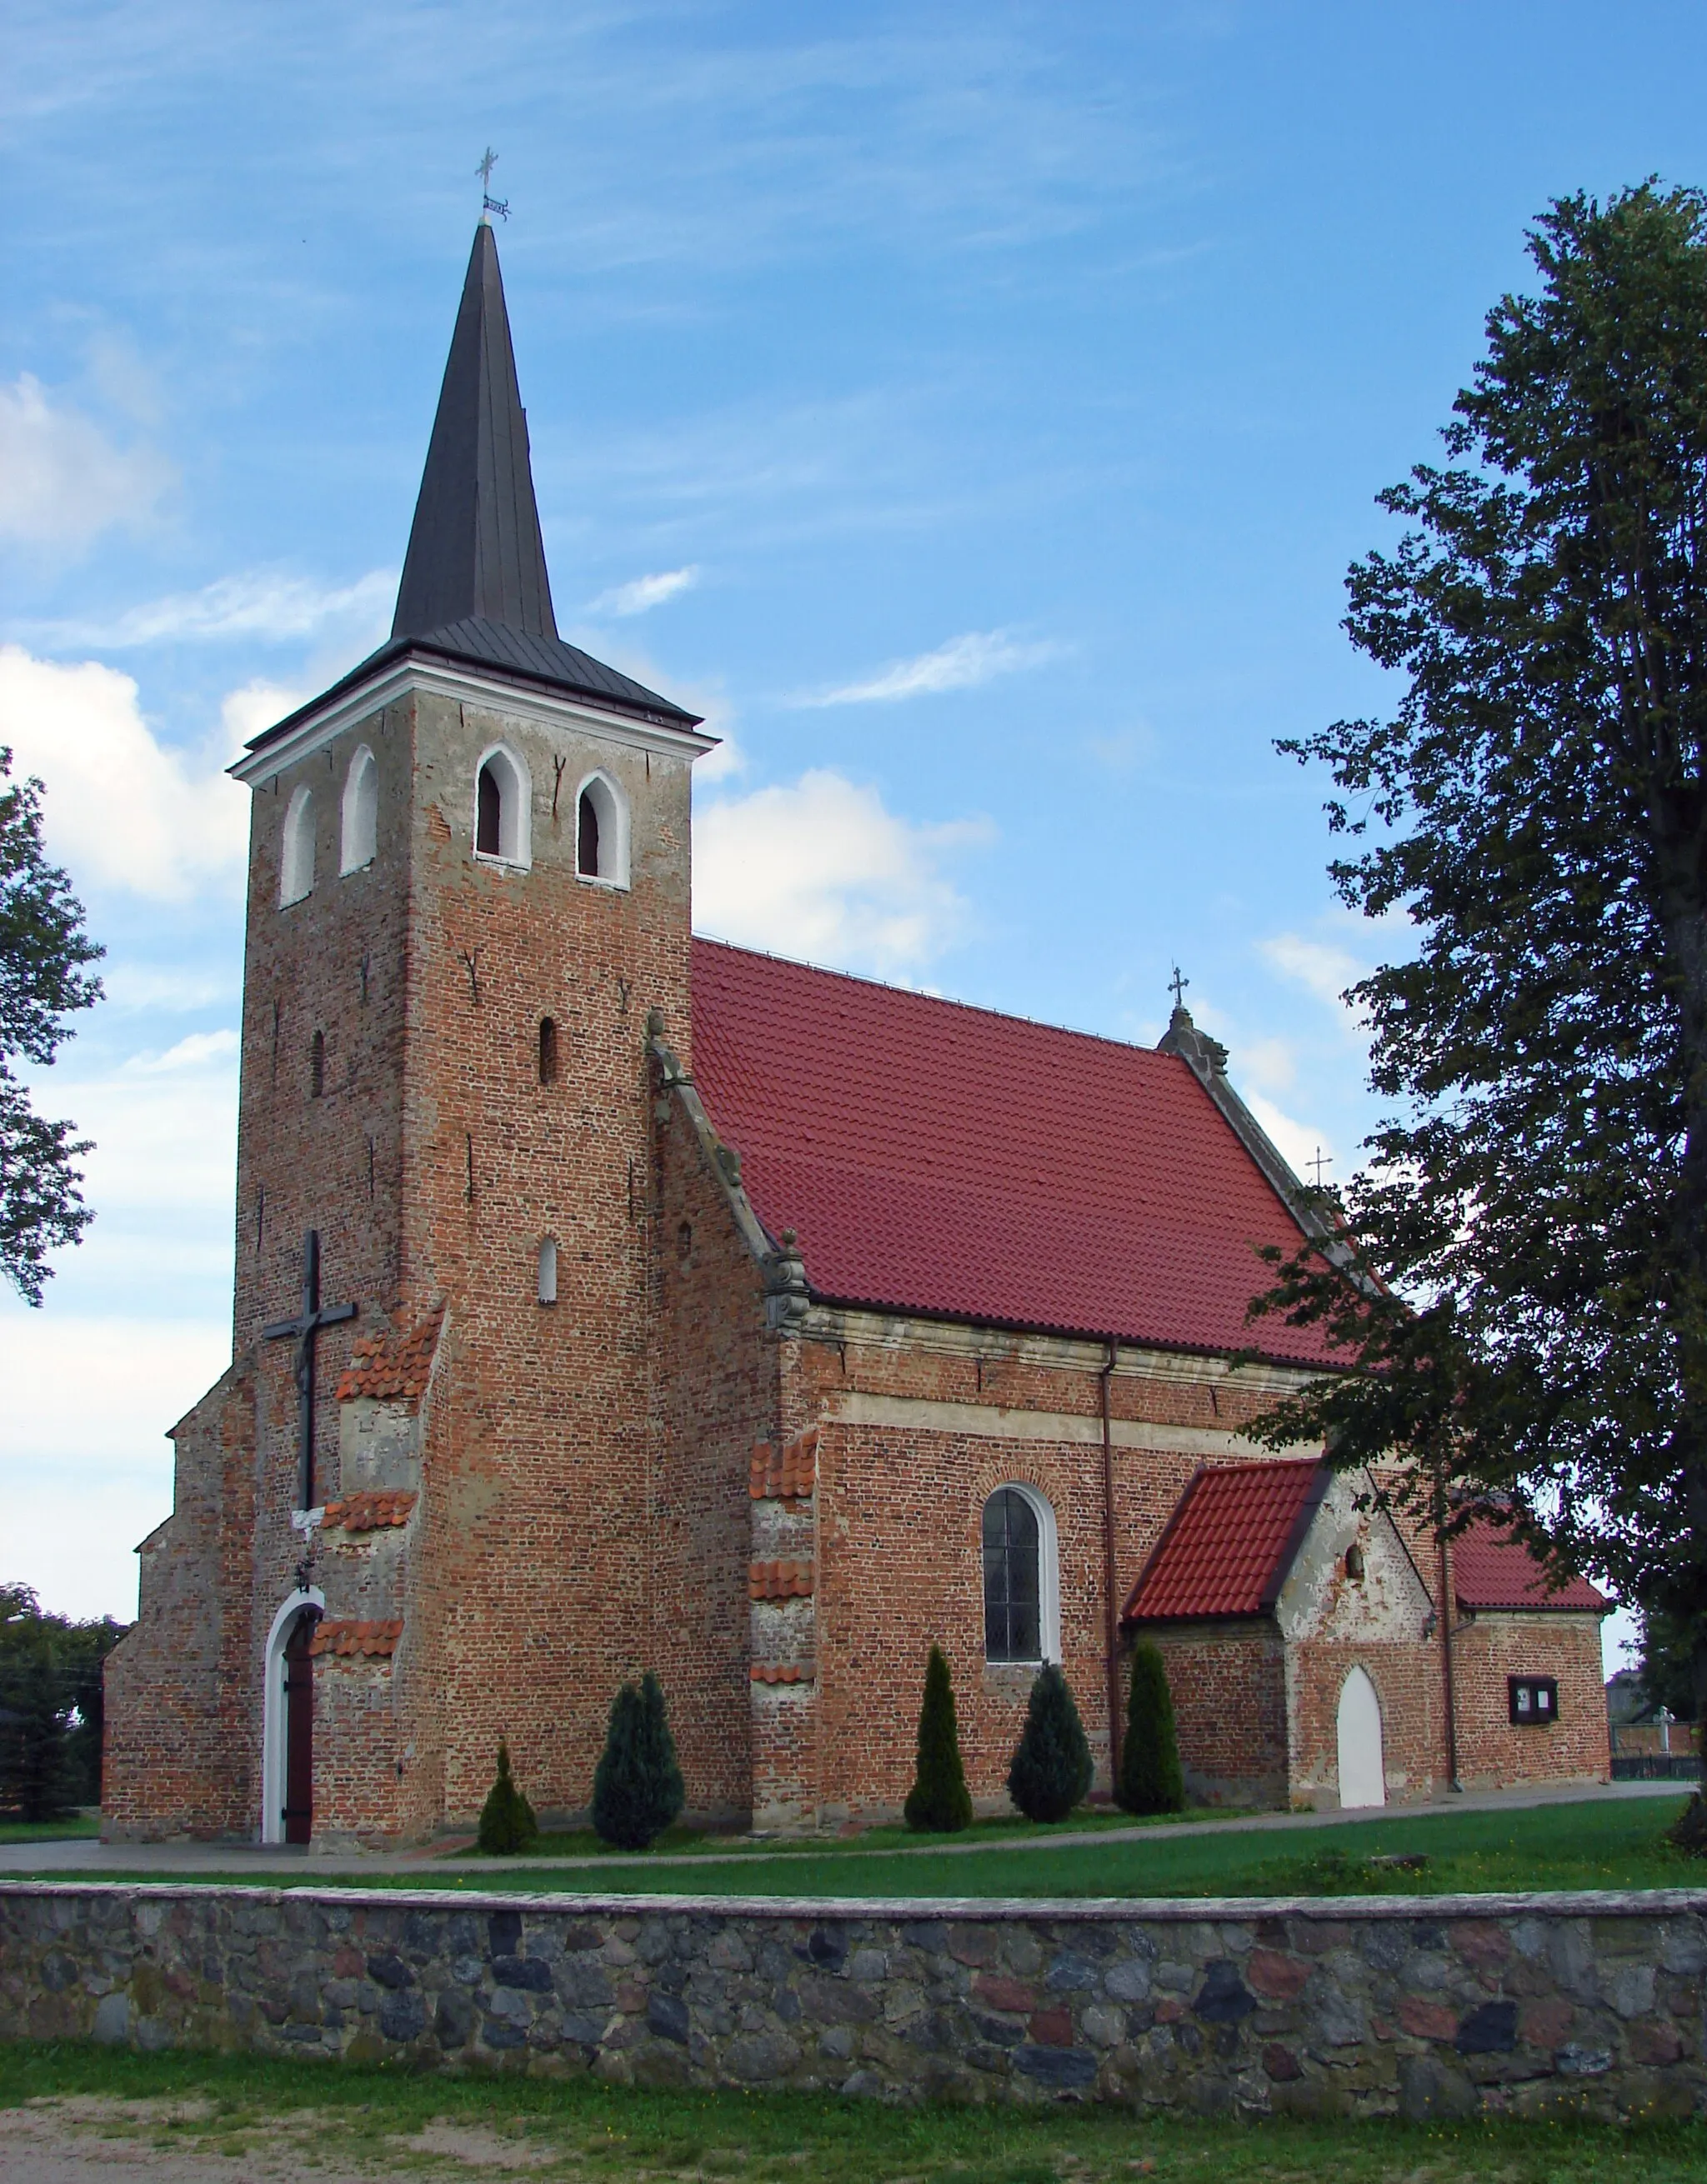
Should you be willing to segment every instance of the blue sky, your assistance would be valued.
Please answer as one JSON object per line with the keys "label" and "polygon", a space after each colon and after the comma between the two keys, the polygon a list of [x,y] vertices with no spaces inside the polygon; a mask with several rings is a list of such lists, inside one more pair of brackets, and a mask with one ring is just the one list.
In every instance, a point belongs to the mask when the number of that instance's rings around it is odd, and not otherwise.
{"label": "blue sky", "polygon": [[1435,445],[1493,299],[1526,278],[1523,226],[1554,192],[1706,177],[1707,18],[1680,5],[900,7],[76,3],[14,0],[4,90],[5,310],[0,356],[0,732],[48,784],[48,831],[109,949],[109,994],[39,1094],[89,1131],[95,1228],[62,1262],[42,1314],[0,1301],[6,1569],[69,1612],[134,1612],[134,1542],[170,1505],[166,1427],[221,1369],[227,1349],[244,796],[220,773],[239,740],[367,651],[386,627],[490,142],[512,216],[499,235],[560,625],[580,644],[705,712],[727,743],[699,784],[699,922],[725,936],[1130,1039],[1159,1035],[1174,959],[1247,1096],[1296,1158],[1320,1144],[1343,1176],[1373,1116],[1342,986],[1403,933],[1364,930],[1333,905],[1320,783],[1273,755],[1273,739],[1384,701],[1338,629],[1346,563],[1385,535],[1372,496]]}

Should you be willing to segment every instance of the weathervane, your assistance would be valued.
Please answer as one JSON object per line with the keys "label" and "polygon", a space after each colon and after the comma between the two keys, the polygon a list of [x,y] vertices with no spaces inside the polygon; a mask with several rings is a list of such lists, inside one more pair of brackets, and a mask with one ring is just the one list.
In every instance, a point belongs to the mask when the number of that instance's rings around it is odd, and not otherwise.
{"label": "weathervane", "polygon": [[475,170],[483,182],[483,224],[489,225],[489,215],[494,212],[507,221],[510,215],[510,209],[507,200],[497,200],[489,192],[490,175],[499,156],[488,145]]}
{"label": "weathervane", "polygon": [[1175,1008],[1183,1008],[1183,992],[1190,984],[1190,980],[1182,975],[1179,967],[1175,963],[1171,979],[1169,983],[1169,989],[1174,994]]}

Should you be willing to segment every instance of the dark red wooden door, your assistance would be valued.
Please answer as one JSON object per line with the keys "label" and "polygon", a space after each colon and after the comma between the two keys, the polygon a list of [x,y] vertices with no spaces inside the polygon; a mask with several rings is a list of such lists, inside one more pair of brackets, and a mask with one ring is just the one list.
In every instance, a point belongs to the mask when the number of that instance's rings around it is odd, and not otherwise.
{"label": "dark red wooden door", "polygon": [[288,1843],[309,1844],[312,1830],[313,1747],[313,1671],[310,1650],[318,1616],[304,1613],[294,1624],[284,1652],[286,1724],[285,1751],[284,1840]]}

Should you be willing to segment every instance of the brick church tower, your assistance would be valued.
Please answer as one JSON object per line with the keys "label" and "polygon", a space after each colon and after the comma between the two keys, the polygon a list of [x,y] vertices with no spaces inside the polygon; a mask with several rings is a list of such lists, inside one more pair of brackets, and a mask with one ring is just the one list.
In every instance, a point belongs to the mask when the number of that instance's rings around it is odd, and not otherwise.
{"label": "brick church tower", "polygon": [[416,1834],[479,1802],[505,1732],[543,1806],[583,1805],[611,1691],[648,1658],[651,1435],[648,1023],[689,1056],[689,766],[708,744],[694,716],[562,642],[556,632],[495,242],[484,221],[475,235],[388,643],[331,689],[257,739],[232,772],[253,791],[240,1104],[233,1368],[178,1427],[176,1512],[142,1546],[142,1614],[111,1668],[105,1805],[109,1834],[229,1834],[321,1840]]}

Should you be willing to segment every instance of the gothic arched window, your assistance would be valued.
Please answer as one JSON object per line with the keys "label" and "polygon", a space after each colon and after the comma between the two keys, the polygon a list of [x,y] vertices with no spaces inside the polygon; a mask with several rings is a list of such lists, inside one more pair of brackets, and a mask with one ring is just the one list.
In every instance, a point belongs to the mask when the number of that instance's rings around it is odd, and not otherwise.
{"label": "gothic arched window", "polygon": [[1040,1663],[1057,1657],[1054,1522],[1048,1503],[1033,1490],[1009,1485],[994,1491],[983,1507],[982,1548],[986,1658],[992,1662]]}
{"label": "gothic arched window", "polygon": [[292,794],[286,813],[282,844],[280,907],[287,906],[306,897],[313,890],[315,850],[313,800],[308,788],[300,786]]}
{"label": "gothic arched window", "polygon": [[531,862],[531,788],[527,774],[520,759],[507,746],[499,745],[483,755],[477,772],[474,846],[477,855],[524,867]]}
{"label": "gothic arched window", "polygon": [[590,776],[577,791],[576,870],[580,877],[626,888],[628,883],[628,827],[626,800],[609,777],[600,772]]}
{"label": "gothic arched window", "polygon": [[350,762],[343,797],[340,874],[348,875],[373,863],[377,852],[377,768],[371,749],[365,745],[359,747]]}

